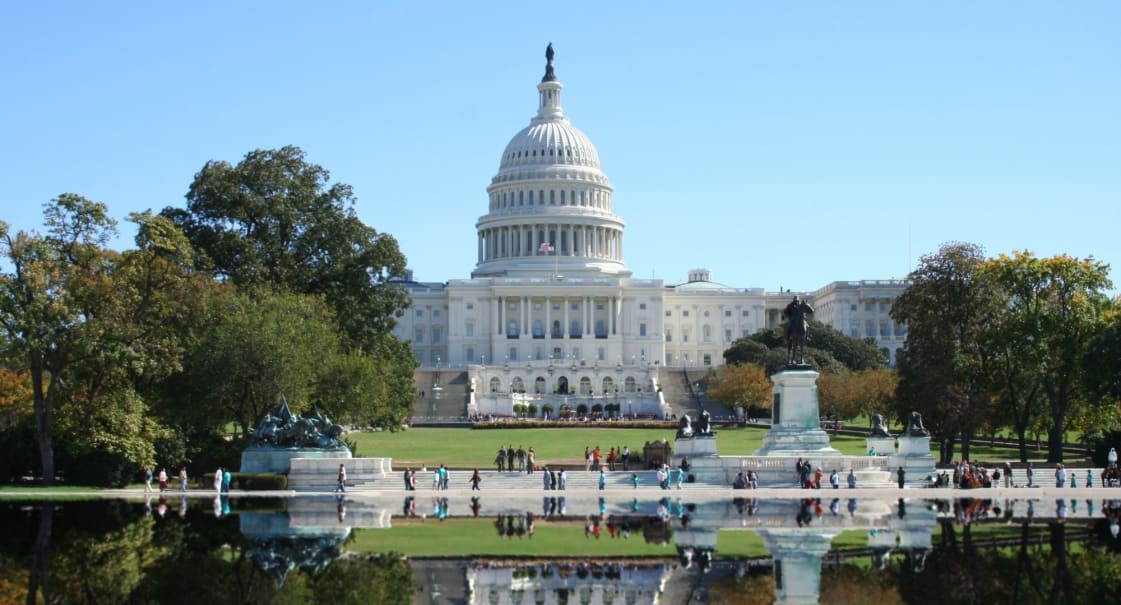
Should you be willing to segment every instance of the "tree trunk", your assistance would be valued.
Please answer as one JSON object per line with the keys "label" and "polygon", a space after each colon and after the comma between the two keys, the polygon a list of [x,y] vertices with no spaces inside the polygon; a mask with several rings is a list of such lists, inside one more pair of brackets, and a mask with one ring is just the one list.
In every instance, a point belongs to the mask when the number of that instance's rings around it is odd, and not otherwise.
{"label": "tree trunk", "polygon": [[1047,441],[1048,447],[1047,462],[1058,463],[1063,462],[1063,448],[1064,436],[1063,432],[1064,418],[1052,411],[1052,425],[1048,430]]}
{"label": "tree trunk", "polygon": [[963,428],[961,432],[961,440],[962,460],[970,460],[971,428]]}
{"label": "tree trunk", "polygon": [[1027,463],[1027,443],[1026,430],[1017,428],[1018,443],[1018,447],[1021,463]]}
{"label": "tree trunk", "polygon": [[39,449],[43,484],[49,486],[54,484],[55,474],[55,466],[53,446],[53,406],[56,389],[57,375],[52,372],[49,378],[49,383],[44,392],[43,385],[43,375],[45,371],[43,361],[38,353],[33,353],[30,359],[33,394],[33,403],[36,426],[36,441]]}

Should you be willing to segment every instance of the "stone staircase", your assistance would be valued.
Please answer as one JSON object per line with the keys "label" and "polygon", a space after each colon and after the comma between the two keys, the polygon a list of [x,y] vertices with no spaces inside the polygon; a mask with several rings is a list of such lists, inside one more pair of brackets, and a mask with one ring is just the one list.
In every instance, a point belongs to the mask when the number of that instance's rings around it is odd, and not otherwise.
{"label": "stone staircase", "polygon": [[332,491],[336,488],[339,464],[345,465],[347,476],[347,486],[362,489],[367,489],[384,484],[392,471],[391,458],[293,458],[290,463],[290,470],[288,476],[288,489],[298,491]]}

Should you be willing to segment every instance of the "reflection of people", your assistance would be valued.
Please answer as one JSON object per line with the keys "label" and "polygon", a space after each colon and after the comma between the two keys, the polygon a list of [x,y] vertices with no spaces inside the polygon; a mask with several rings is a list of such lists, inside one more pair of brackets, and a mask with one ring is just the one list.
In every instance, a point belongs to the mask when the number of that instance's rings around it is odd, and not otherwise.
{"label": "reflection of people", "polygon": [[788,349],[788,364],[804,364],[804,350],[807,333],[807,315],[812,315],[815,311],[809,304],[795,296],[791,302],[785,307],[782,313],[782,318],[786,320],[785,332]]}

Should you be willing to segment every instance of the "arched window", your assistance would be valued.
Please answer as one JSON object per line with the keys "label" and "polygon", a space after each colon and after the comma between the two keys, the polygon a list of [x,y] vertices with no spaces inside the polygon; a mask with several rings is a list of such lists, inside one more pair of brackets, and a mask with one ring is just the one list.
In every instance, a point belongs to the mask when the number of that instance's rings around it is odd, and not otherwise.
{"label": "arched window", "polygon": [[492,377],[489,382],[490,393],[496,393],[499,391],[501,384],[499,378],[495,377]]}
{"label": "arched window", "polygon": [[525,386],[523,381],[521,377],[515,377],[512,382],[511,391],[519,393],[525,393]]}
{"label": "arched window", "polygon": [[570,325],[569,334],[570,338],[580,338],[581,334],[581,329],[579,320],[572,319],[574,320],[570,320]]}
{"label": "arched window", "polygon": [[613,393],[615,389],[614,383],[611,377],[604,377],[602,384],[603,393],[608,394]]}
{"label": "arched window", "polygon": [[636,382],[633,376],[629,376],[625,378],[624,387],[624,391],[628,393],[632,393],[636,391]]}
{"label": "arched window", "polygon": [[537,394],[544,394],[546,389],[546,382],[544,377],[536,377],[534,384],[534,392]]}
{"label": "arched window", "polygon": [[519,334],[519,328],[517,320],[511,320],[508,322],[507,333],[507,338],[517,338]]}
{"label": "arched window", "polygon": [[583,395],[588,395],[592,394],[592,389],[591,382],[590,378],[586,377],[582,377],[580,380],[580,389],[579,393]]}
{"label": "arched window", "polygon": [[533,321],[533,338],[544,338],[544,326],[542,320],[537,319]]}

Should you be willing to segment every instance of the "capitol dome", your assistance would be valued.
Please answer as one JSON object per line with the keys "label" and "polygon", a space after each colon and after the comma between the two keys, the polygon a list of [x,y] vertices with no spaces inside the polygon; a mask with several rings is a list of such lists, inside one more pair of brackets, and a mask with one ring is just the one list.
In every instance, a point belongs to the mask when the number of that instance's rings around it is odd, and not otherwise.
{"label": "capitol dome", "polygon": [[546,276],[592,274],[630,275],[622,263],[622,241],[623,221],[611,209],[612,186],[601,167],[598,152],[588,136],[574,126],[564,114],[560,101],[563,85],[554,77],[551,44],[546,53],[546,75],[537,86],[539,97],[537,112],[528,126],[517,133],[503,150],[498,171],[488,188],[490,210],[476,224],[479,239],[478,262],[473,276]]}

